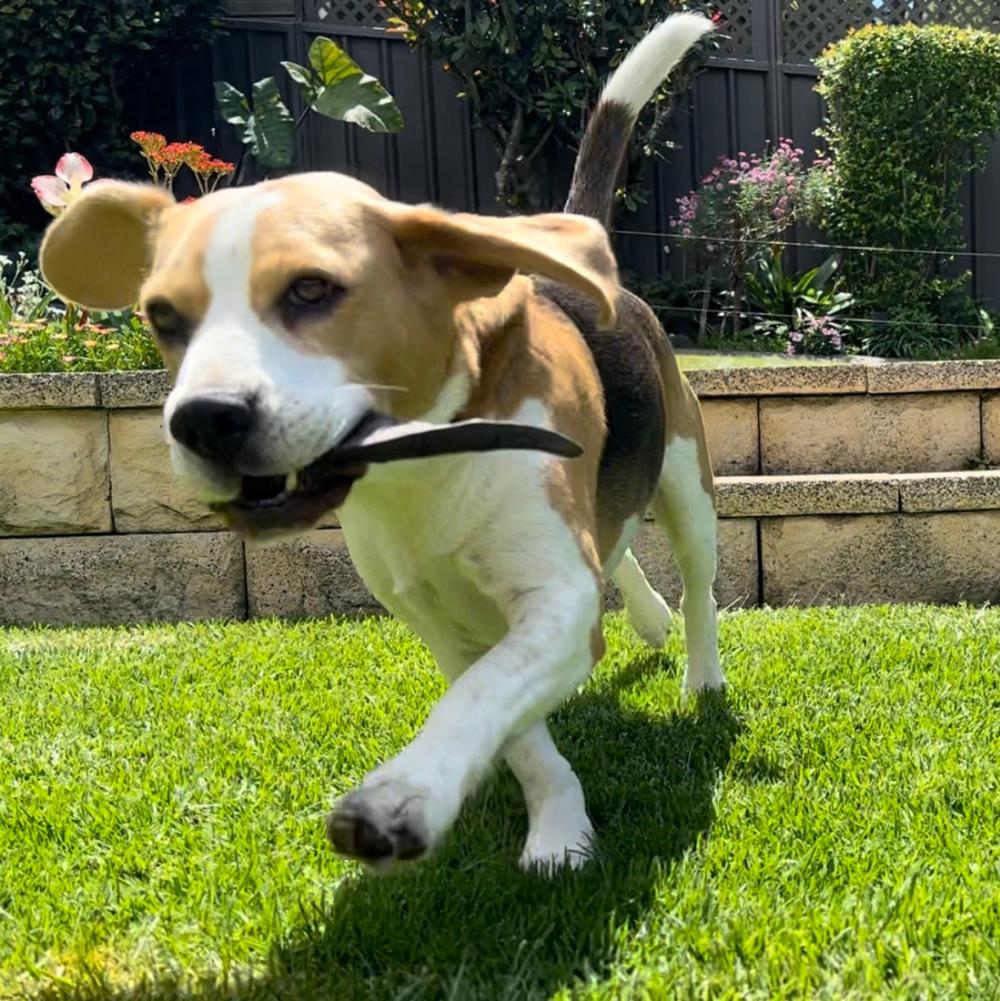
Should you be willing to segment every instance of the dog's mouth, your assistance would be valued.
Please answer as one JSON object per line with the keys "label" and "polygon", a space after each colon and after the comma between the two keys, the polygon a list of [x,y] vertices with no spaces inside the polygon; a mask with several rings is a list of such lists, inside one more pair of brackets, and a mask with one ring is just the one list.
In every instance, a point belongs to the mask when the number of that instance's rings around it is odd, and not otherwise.
{"label": "dog's mouth", "polygon": [[402,423],[370,410],[339,443],[303,468],[280,476],[242,476],[238,496],[225,502],[212,505],[237,532],[257,538],[311,527],[326,513],[343,505],[354,484],[366,474],[370,464],[426,458],[450,454],[510,449],[540,451],[566,458],[578,457],[583,449],[568,437],[547,429],[504,421],[467,420],[440,426],[417,421]]}

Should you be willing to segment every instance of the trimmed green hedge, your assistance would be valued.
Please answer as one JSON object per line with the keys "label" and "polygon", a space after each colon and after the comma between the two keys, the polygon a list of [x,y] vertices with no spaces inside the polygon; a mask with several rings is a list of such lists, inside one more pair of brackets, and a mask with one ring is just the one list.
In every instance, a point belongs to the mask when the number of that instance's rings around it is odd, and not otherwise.
{"label": "trimmed green hedge", "polygon": [[[828,48],[817,61],[821,74],[817,88],[828,104],[823,132],[834,158],[833,199],[825,230],[836,242],[913,250],[943,250],[964,247],[960,190],[969,172],[983,170],[990,142],[1000,129],[1000,35],[943,26],[904,26],[867,26]],[[849,253],[844,262],[845,283],[875,315],[883,314],[892,328],[901,308],[906,311],[908,336],[958,340],[964,332],[937,326],[942,322],[976,322],[976,307],[967,296],[967,275],[959,274],[952,258],[934,254]],[[924,324],[914,323],[914,316],[924,317]]]}

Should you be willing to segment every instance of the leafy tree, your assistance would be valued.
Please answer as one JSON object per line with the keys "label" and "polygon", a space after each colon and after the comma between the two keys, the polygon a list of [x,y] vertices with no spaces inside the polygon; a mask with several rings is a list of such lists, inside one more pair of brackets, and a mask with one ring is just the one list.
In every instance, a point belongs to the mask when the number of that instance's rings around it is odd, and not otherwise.
{"label": "leafy tree", "polygon": [[[648,0],[644,3],[624,3],[617,0],[497,0],[475,5],[463,0],[383,0],[399,23],[410,45],[422,51],[460,81],[463,94],[471,103],[474,122],[493,138],[499,159],[496,181],[499,200],[516,209],[550,208],[546,182],[559,162],[571,161],[588,115],[606,78],[625,55],[656,23],[683,7],[679,0]],[[687,91],[698,54],[676,71],[668,89],[644,111],[637,128],[630,159],[628,178],[621,193],[631,206],[642,198],[642,165],[671,148],[662,131],[677,96]],[[715,45],[710,38],[698,48]]]}

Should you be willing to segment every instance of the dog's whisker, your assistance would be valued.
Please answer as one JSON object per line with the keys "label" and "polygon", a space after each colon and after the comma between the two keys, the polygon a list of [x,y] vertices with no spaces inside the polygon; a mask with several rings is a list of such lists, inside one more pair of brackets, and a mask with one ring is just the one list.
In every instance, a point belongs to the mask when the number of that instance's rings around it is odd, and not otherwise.
{"label": "dog's whisker", "polygon": [[408,392],[410,391],[408,387],[384,384],[358,384],[365,389],[383,391]]}

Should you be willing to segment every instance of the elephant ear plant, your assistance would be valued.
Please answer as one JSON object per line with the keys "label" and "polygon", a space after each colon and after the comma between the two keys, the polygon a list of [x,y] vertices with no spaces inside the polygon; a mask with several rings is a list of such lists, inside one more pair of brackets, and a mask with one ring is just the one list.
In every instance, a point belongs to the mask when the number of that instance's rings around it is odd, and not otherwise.
{"label": "elephant ear plant", "polygon": [[296,132],[310,110],[329,118],[356,124],[372,132],[397,132],[404,127],[403,117],[393,98],[375,78],[367,74],[330,38],[318,37],[310,46],[307,67],[290,61],[281,63],[298,88],[303,110],[296,120],[283,100],[273,76],[255,82],[250,97],[226,81],[215,82],[216,101],[222,118],[237,128],[246,153],[254,159],[263,172],[287,169],[294,159]]}

